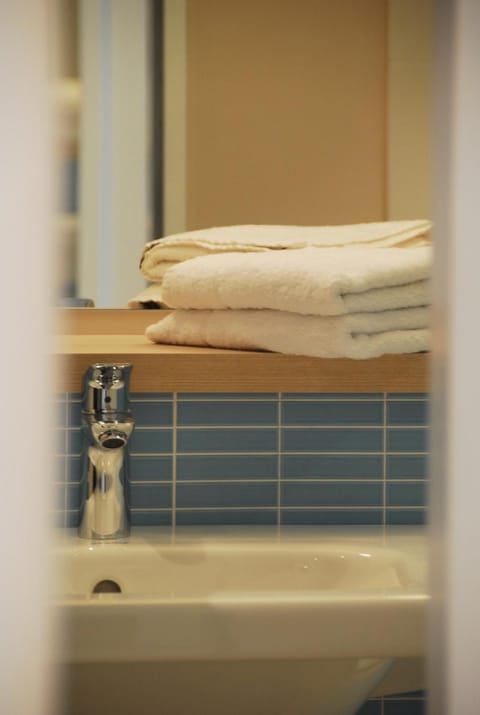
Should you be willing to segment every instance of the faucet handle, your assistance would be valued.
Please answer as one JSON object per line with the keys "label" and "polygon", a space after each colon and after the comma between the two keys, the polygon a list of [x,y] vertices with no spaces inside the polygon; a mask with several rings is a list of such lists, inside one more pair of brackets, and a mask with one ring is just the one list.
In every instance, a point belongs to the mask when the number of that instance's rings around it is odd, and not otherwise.
{"label": "faucet handle", "polygon": [[91,413],[124,413],[129,412],[129,381],[132,365],[127,363],[96,363],[87,369],[84,380],[83,411]]}

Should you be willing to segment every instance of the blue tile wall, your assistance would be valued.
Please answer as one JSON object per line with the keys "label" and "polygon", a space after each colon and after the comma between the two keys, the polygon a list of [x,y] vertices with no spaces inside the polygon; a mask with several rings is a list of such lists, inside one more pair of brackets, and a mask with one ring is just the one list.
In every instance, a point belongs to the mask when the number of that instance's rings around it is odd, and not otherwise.
{"label": "blue tile wall", "polygon": [[[427,394],[264,393],[222,394],[155,393],[132,395],[131,406],[136,425],[130,446],[130,500],[133,525],[266,525],[349,524],[353,525],[424,524],[426,517],[429,399]],[[55,507],[54,521],[59,526],[77,526],[79,515],[79,484],[81,473],[80,394],[61,394],[56,401],[56,432],[57,472],[52,484]],[[427,697],[422,693],[370,699],[359,711],[357,715],[425,715]]]}
{"label": "blue tile wall", "polygon": [[[429,399],[428,394],[338,393],[242,393],[153,393],[132,395],[131,406],[136,425],[130,446],[131,462],[129,490],[133,525],[202,524],[423,524],[426,517]],[[81,438],[81,396],[76,394],[57,395],[55,441],[57,456],[57,472],[53,485],[56,524],[73,527],[78,523]]]}

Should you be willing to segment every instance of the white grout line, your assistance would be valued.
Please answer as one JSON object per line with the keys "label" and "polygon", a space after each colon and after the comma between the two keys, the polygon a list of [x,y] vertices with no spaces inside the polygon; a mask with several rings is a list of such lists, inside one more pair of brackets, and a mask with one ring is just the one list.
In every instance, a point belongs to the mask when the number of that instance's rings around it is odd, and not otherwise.
{"label": "white grout line", "polygon": [[365,430],[374,431],[378,431],[382,429],[382,424],[377,423],[375,424],[319,424],[306,424],[292,425],[284,425],[284,429],[290,431],[299,431],[303,430],[316,431],[328,431],[332,430],[343,431],[361,431]]}
{"label": "white grout line", "polygon": [[177,410],[178,406],[177,399],[177,393],[173,393],[172,420],[172,496],[172,523],[173,535],[176,527],[177,495]]}
{"label": "white grout line", "polygon": [[[292,425],[283,425],[283,428],[289,430],[330,430],[334,429],[341,430],[348,430],[381,429],[382,425],[378,423],[374,424],[364,424],[360,425],[354,424],[313,424],[304,423]],[[207,425],[183,424],[178,426],[178,429],[199,430],[262,430],[275,429],[278,425],[273,423],[265,424],[256,424],[252,423],[246,424],[224,424],[220,425]]]}
{"label": "white grout line", "polygon": [[[290,397],[285,393],[281,393],[283,401],[290,403],[329,403],[333,402],[346,403],[379,403],[383,402],[383,393],[378,393],[378,397],[347,397],[327,396],[319,397],[315,396],[309,397]],[[240,402],[248,403],[253,402],[273,402],[277,399],[275,396],[269,397],[230,397],[222,398],[210,397],[186,398],[179,398],[179,402],[184,403],[213,402],[217,403]],[[410,397],[398,398],[387,397],[387,401],[398,403],[430,403],[430,397],[424,397],[412,398]],[[136,399],[134,402],[148,404],[156,402],[156,400],[142,400]],[[158,399],[158,402],[169,402],[168,398]]]}
{"label": "white grout line", "polygon": [[[64,468],[64,517],[63,524],[65,528],[67,525],[67,518],[68,496],[68,492],[67,488],[69,473],[70,466],[69,451],[69,431],[65,429],[64,440],[65,459]],[[64,416],[64,420],[66,425],[68,423],[69,415],[69,397],[67,392],[66,399],[64,409],[65,409]]]}
{"label": "white grout line", "polygon": [[172,486],[172,480],[131,480],[129,486],[133,488],[143,486]]}
{"label": "white grout line", "polygon": [[212,506],[201,506],[178,507],[177,511],[182,513],[199,511],[206,512],[210,511],[221,512],[243,511],[246,512],[252,511],[269,512],[277,511],[275,506],[236,506],[220,507],[212,505]]}
{"label": "white grout line", "polygon": [[[375,430],[379,430],[383,428],[383,424],[378,423],[374,424],[309,424],[283,425],[285,430],[299,430],[303,429],[308,430]],[[203,425],[187,424],[177,425],[177,429],[182,430],[242,430],[272,430],[276,428],[277,424],[272,423],[264,425],[252,424],[227,424],[223,423],[222,425]],[[403,424],[401,425],[387,425],[388,430],[399,431],[403,430],[408,431],[420,430],[425,431],[430,430],[430,425],[426,424]],[[136,431],[168,431],[173,429],[173,425],[148,425],[136,424]],[[55,431],[66,430],[74,433],[80,431],[81,425],[76,426],[52,428]]]}
{"label": "white grout line", "polygon": [[[283,429],[294,431],[299,430],[378,430],[383,429],[383,424],[379,423],[356,424],[352,423],[326,424],[313,424],[304,423],[300,424],[291,424],[283,425]],[[177,429],[182,430],[202,430],[206,431],[245,430],[271,430],[276,428],[277,424],[273,423],[263,424],[256,424],[252,423],[246,424],[225,423],[221,424],[185,424],[177,425]],[[429,430],[431,425],[425,424],[408,424],[403,425],[387,425],[388,429],[396,431],[405,430],[409,431],[416,430]],[[167,431],[172,429],[173,425],[140,425],[137,426],[138,430],[150,431],[157,430]],[[80,427],[72,427],[72,431],[78,430]]]}
{"label": "white grout line", "polygon": [[[175,455],[183,457],[250,457],[273,456],[277,455],[277,450],[258,452],[245,451],[243,452],[181,452],[177,450]],[[341,456],[350,457],[373,456],[379,456],[383,455],[383,449],[375,452],[360,451],[341,451],[337,452],[327,451],[283,451],[283,456]],[[174,456],[173,452],[131,452],[130,456],[137,458],[170,457]],[[430,452],[388,452],[388,456],[428,456]],[[71,453],[66,455],[60,454],[54,456],[80,457],[81,453]]]}
{"label": "white grout line", "polygon": [[[378,485],[382,483],[382,478],[369,478],[321,477],[307,478],[301,477],[282,478],[282,484],[303,484],[332,485],[350,484],[354,485],[365,484]],[[219,485],[234,484],[267,484],[278,483],[278,477],[263,478],[261,477],[248,477],[250,478],[186,479],[176,480],[178,485],[194,485],[215,484]],[[149,485],[172,485],[172,480],[164,479],[155,480],[153,479],[146,479],[142,480],[130,480],[130,486]],[[414,484],[429,483],[429,478],[409,478],[399,478],[387,480],[389,483],[398,484]],[[52,482],[52,486],[56,484],[60,485],[64,482]],[[75,485],[81,484],[79,481],[69,483]]]}
{"label": "white grout line", "polygon": [[[282,484],[311,484],[326,485],[330,486],[344,484],[380,484],[382,479],[354,479],[338,477],[317,477],[309,479],[304,477],[292,477],[288,479],[282,479]],[[200,486],[207,484],[278,484],[278,477],[270,477],[266,479],[261,477],[246,479],[237,477],[232,479],[185,479],[177,480],[177,485],[190,485],[194,484]],[[130,481],[130,487],[153,486],[171,486],[173,482],[169,479],[136,479]],[[430,480],[421,478],[409,478],[403,479],[390,479],[388,483],[395,484],[428,484]],[[51,482],[52,486],[63,486],[64,482]],[[69,482],[69,486],[79,486],[81,482],[77,481],[75,482]],[[279,504],[277,499],[277,507],[280,508]],[[398,508],[394,506],[392,508]]]}
{"label": "white grout line", "polygon": [[[367,402],[383,402],[385,393],[371,393],[379,396],[341,397],[336,393],[329,394],[325,393],[313,393],[309,396],[303,397],[290,397],[290,393],[281,393],[283,401],[304,403],[319,402],[346,402],[350,403]],[[198,396],[186,397],[177,397],[178,402],[218,402],[222,403],[233,402],[266,402],[277,401],[276,393],[264,393],[266,397],[245,397],[243,393],[238,393],[238,396],[219,397],[212,393],[205,397],[203,393],[198,393]],[[173,392],[171,397],[159,397],[149,398],[135,397],[129,399],[132,404],[140,404],[173,403]],[[430,402],[430,395],[424,396],[409,397],[402,397],[392,396],[385,398],[390,402],[414,403],[423,402]],[[69,399],[71,403],[79,403],[83,400],[80,393],[61,393],[67,395],[54,401],[61,402]]]}
{"label": "white grout line", "polygon": [[277,437],[278,441],[277,448],[277,527],[281,528],[281,471],[282,449],[282,393],[278,393],[278,398],[277,405],[278,413],[277,417],[278,423],[278,433]]}
{"label": "white grout line", "polygon": [[227,404],[230,402],[236,403],[240,402],[245,403],[255,403],[262,402],[275,403],[278,398],[276,397],[275,393],[268,393],[272,396],[264,397],[244,397],[240,395],[237,397],[227,397],[223,398],[217,397],[180,398],[178,398],[179,403],[183,403],[190,404],[195,403],[214,402],[217,404]]}
{"label": "white grout line", "polygon": [[[290,511],[315,511],[319,512],[324,511],[330,512],[347,511],[355,511],[359,512],[366,511],[381,511],[381,506],[364,506],[352,505],[330,506],[286,506],[283,510]],[[177,507],[177,512],[204,511],[276,511],[276,506],[235,506],[223,507],[211,505],[213,506],[199,506]],[[168,507],[153,507],[136,507],[131,510],[134,512],[157,512],[170,513],[171,509]],[[394,511],[413,512],[424,511],[426,507],[391,507]],[[67,513],[75,513],[79,511],[75,509],[69,509]]]}
{"label": "white grout line", "polygon": [[140,430],[145,431],[168,431],[173,429],[173,425],[140,425],[137,422],[136,427],[136,431]]}
{"label": "white grout line", "polygon": [[383,505],[382,516],[382,522],[384,534],[385,534],[387,519],[387,437],[388,433],[387,428],[387,393],[384,393],[383,410],[383,462],[382,466],[383,470],[382,501]]}
{"label": "white grout line", "polygon": [[[307,479],[303,477],[294,477],[289,479],[282,479],[282,484],[299,484],[303,485],[310,484],[315,484],[319,486],[338,486],[346,484],[353,485],[373,484],[378,485],[382,483],[382,479],[347,479],[340,477],[318,477],[311,479]],[[278,478],[273,477],[266,479],[260,477],[249,479],[237,478],[231,479],[187,479],[177,480],[177,485],[191,485],[202,486],[206,484],[215,484],[219,485],[230,484],[278,484]],[[173,481],[165,479],[139,479],[130,481],[130,487],[153,486],[171,486]],[[390,483],[398,485],[403,484],[429,484],[429,479],[417,479],[409,478],[407,479],[399,479],[389,480]],[[52,482],[52,486],[62,486],[64,482]],[[76,482],[70,482],[70,486],[80,486],[80,481]],[[397,508],[397,505],[385,506],[385,508]],[[277,498],[277,508],[283,508],[279,504]],[[382,504],[378,508],[384,508]]]}
{"label": "white grout line", "polygon": [[169,513],[171,512],[171,508],[167,507],[136,507],[131,509],[131,511],[136,513],[149,512],[156,512]]}
{"label": "white grout line", "polygon": [[[382,507],[376,506],[355,506],[344,505],[336,507],[326,506],[287,506],[283,507],[284,511],[314,511],[318,512],[325,511],[333,512],[337,511],[380,511]],[[178,507],[177,512],[206,511],[276,511],[276,506],[238,506],[220,507],[212,505],[212,506],[201,506]],[[418,508],[404,508],[403,511],[418,511]],[[151,511],[155,509],[144,509],[147,511]]]}

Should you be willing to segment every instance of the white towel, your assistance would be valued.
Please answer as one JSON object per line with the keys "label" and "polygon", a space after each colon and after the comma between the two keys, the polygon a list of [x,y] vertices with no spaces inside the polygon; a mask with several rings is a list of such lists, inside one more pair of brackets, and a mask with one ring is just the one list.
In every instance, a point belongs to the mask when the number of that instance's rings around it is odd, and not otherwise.
{"label": "white towel", "polygon": [[268,310],[178,310],[146,329],[146,335],[152,342],[250,350],[261,350],[324,358],[346,357],[356,359],[368,359],[387,353],[408,353],[428,350],[430,346],[430,331],[428,327],[428,309],[424,308],[409,309],[330,317],[315,316]]}
{"label": "white towel", "polygon": [[429,279],[431,271],[431,246],[411,249],[364,248],[310,248],[258,254],[248,253],[230,253],[205,256],[183,262],[170,269],[165,276],[162,286],[163,299],[169,307],[184,309],[265,309],[291,312],[306,315],[339,315],[351,313],[389,310],[430,304]]}
{"label": "white towel", "polygon": [[415,221],[392,221],[360,224],[325,226],[298,226],[238,225],[223,227],[216,227],[186,232],[154,240],[146,244],[142,253],[140,264],[141,271],[148,281],[160,282],[166,271],[179,262],[203,255],[222,252],[261,252],[275,250],[304,248],[308,246],[325,247],[343,246],[386,247],[390,246],[405,247],[430,244],[430,235],[431,223],[425,219]]}

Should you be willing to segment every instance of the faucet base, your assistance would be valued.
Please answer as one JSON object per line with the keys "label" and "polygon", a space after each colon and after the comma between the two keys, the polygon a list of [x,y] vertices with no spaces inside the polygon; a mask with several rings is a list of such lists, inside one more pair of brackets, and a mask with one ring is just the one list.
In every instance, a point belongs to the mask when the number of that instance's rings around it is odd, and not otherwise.
{"label": "faucet base", "polygon": [[128,408],[128,382],[131,366],[127,364],[94,364],[86,372],[82,414],[83,442],[83,455],[81,509],[80,525],[78,529],[79,537],[95,541],[117,541],[127,539],[130,531],[128,497],[128,443],[134,429],[134,420]]}
{"label": "faucet base", "polygon": [[130,529],[124,531],[106,535],[100,534],[89,528],[82,528],[82,523],[78,528],[78,537],[84,539],[99,542],[122,542],[126,543],[128,541],[130,534]]}

